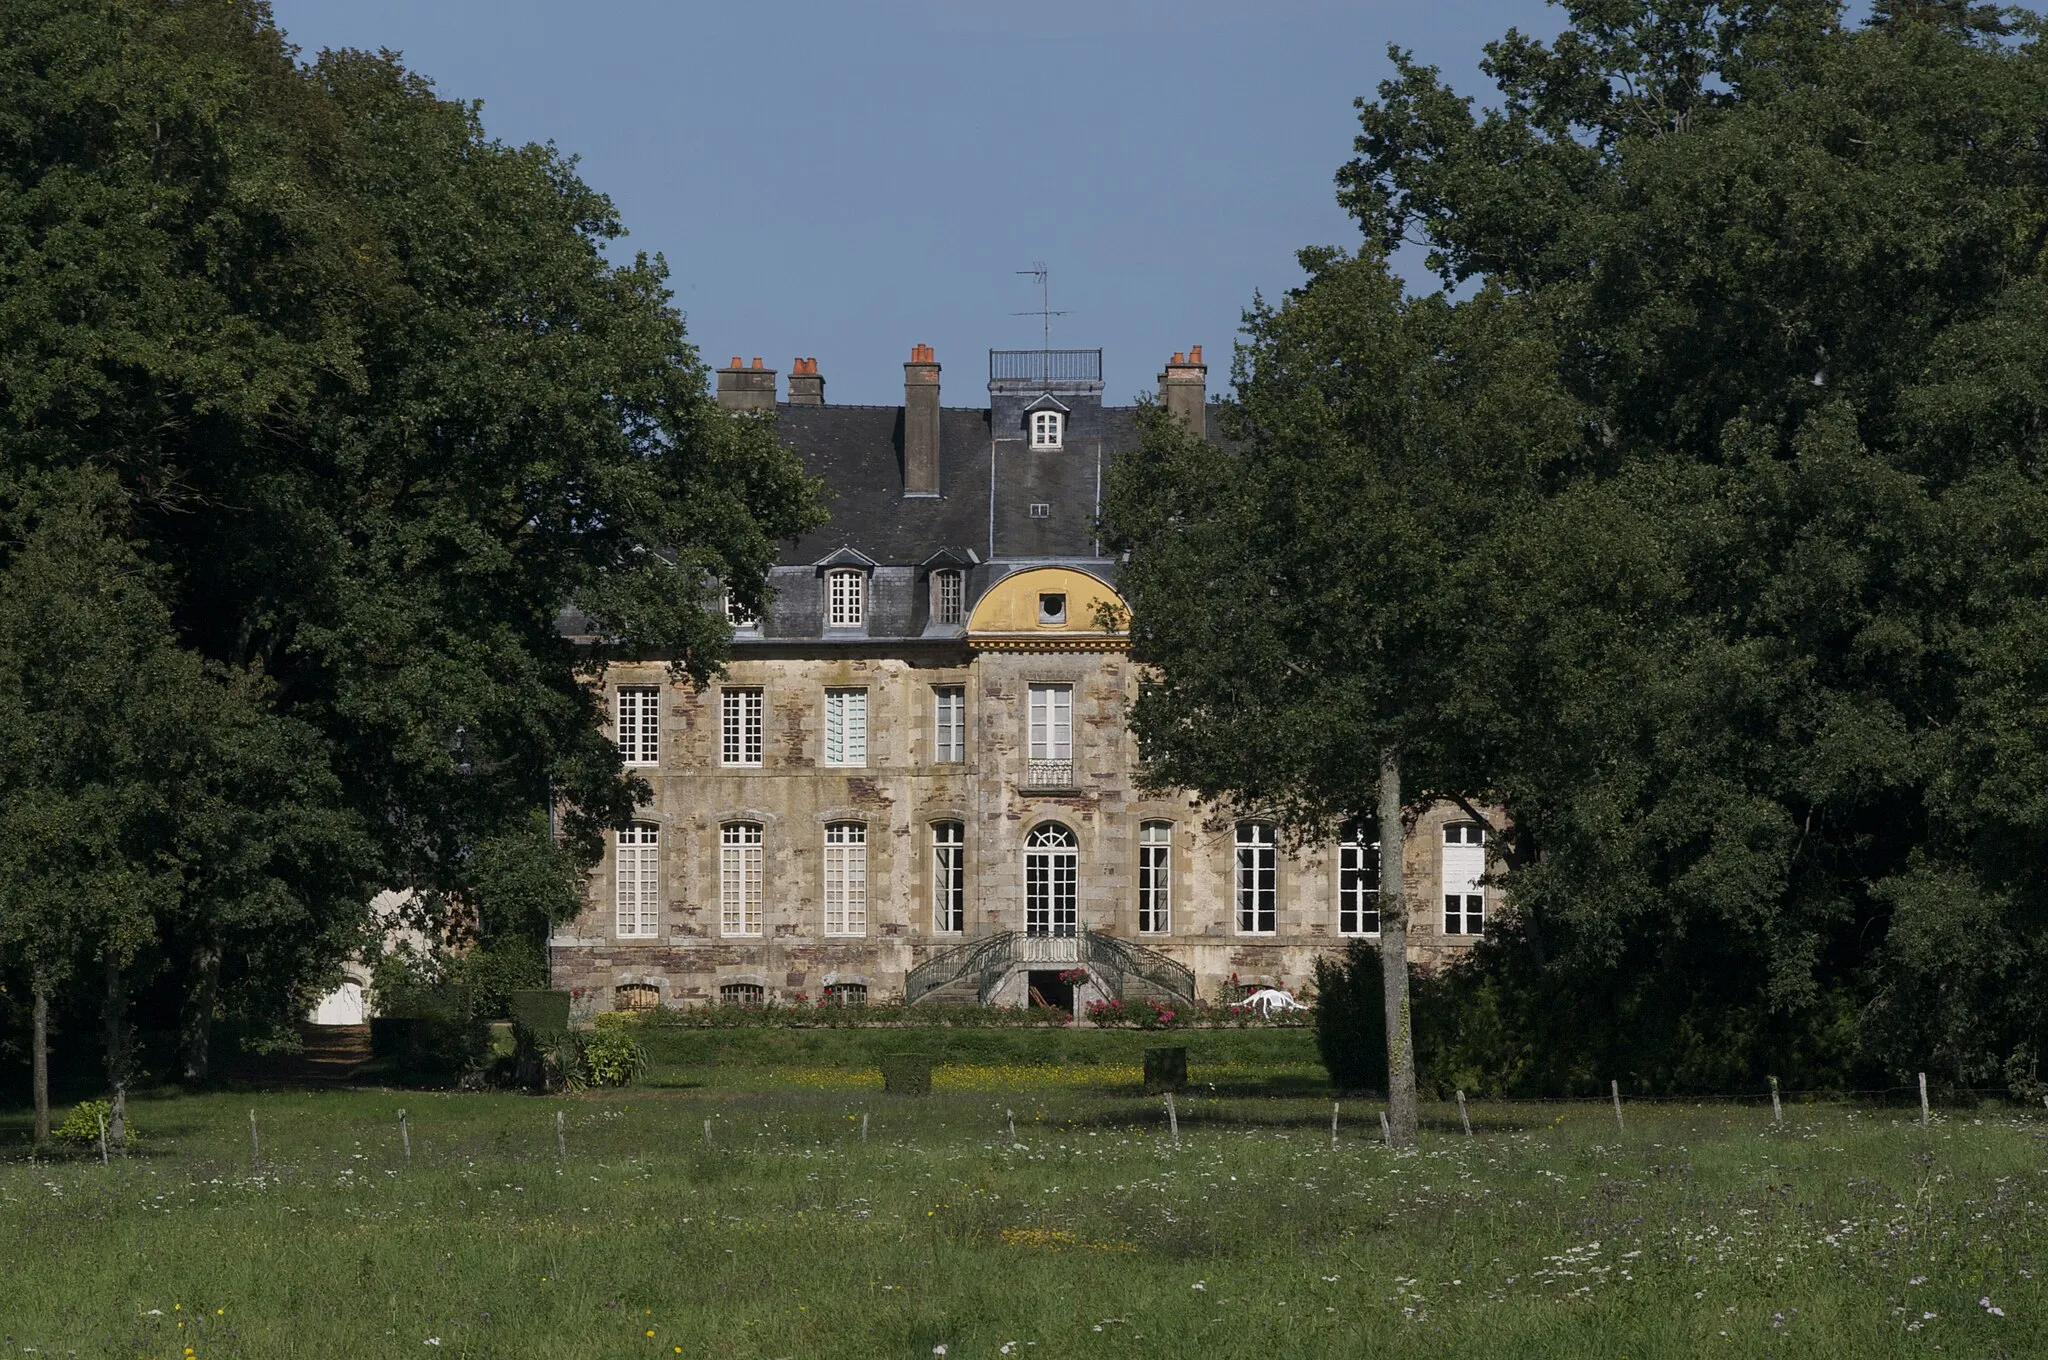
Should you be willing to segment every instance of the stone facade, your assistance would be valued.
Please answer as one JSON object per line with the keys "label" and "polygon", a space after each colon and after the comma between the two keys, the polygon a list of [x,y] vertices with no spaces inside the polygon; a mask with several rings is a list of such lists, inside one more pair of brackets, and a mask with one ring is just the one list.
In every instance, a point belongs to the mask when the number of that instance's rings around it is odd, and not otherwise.
{"label": "stone facade", "polygon": [[[1318,954],[1341,947],[1339,847],[1275,848],[1271,931],[1247,929],[1240,879],[1240,815],[1184,795],[1149,797],[1136,785],[1137,749],[1126,722],[1137,692],[1137,671],[1098,606],[1118,606],[1112,563],[1079,544],[1061,560],[988,558],[937,535],[908,563],[862,552],[860,524],[844,525],[835,550],[777,570],[778,595],[793,607],[738,635],[726,677],[702,692],[671,682],[659,662],[614,667],[605,679],[615,715],[628,714],[652,800],[589,883],[587,909],[552,941],[554,985],[571,989],[583,1013],[654,999],[673,1006],[718,1002],[735,985],[784,1002],[852,984],[871,1002],[902,999],[907,974],[938,951],[1042,922],[1061,889],[1027,886],[1027,839],[1056,823],[1072,846],[1071,928],[1146,946],[1188,967],[1204,1000],[1237,982],[1303,989]],[[1421,815],[1405,853],[1411,959],[1429,965],[1469,946],[1472,936],[1443,933],[1446,855],[1461,881],[1474,877],[1472,852],[1446,849],[1445,830],[1470,818],[1446,804]],[[1168,827],[1167,930],[1139,929],[1140,828]],[[863,571],[863,627],[834,629],[818,592],[828,571]],[[866,747],[852,764],[841,729],[839,763],[828,763],[827,695],[857,695]],[[935,837],[959,835],[963,857],[960,930],[942,917]],[[931,572],[961,564],[961,618],[936,618]],[[941,693],[964,705],[964,749],[941,743]],[[982,464],[991,503],[1001,494],[998,448]],[[758,711],[758,753],[732,742]],[[918,383],[937,372],[927,349],[915,358]],[[745,402],[758,402],[758,370],[746,373]],[[641,695],[648,695],[657,729],[645,732]],[[727,843],[755,827],[759,849]],[[1040,475],[1021,494],[1050,496]],[[1089,395],[1062,392],[1068,410]],[[1063,717],[1067,746],[1051,745]],[[1021,1002],[1022,983],[1000,994]]]}

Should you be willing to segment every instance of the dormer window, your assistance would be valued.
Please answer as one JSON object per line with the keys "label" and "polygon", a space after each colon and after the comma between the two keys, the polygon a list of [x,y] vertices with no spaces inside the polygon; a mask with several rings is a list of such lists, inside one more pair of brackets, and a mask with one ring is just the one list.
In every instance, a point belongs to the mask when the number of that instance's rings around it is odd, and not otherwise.
{"label": "dormer window", "polygon": [[1064,625],[1067,620],[1067,596],[1063,593],[1040,593],[1039,598],[1039,622],[1043,625]]}
{"label": "dormer window", "polygon": [[729,624],[736,630],[759,630],[760,620],[752,614],[732,591],[728,590],[724,596],[724,612]]}
{"label": "dormer window", "polygon": [[1037,411],[1032,414],[1030,448],[1056,450],[1062,448],[1064,417],[1062,413],[1055,411]]}
{"label": "dormer window", "polygon": [[834,628],[856,628],[864,626],[865,608],[865,573],[855,569],[835,569],[827,574],[828,598],[828,626]]}
{"label": "dormer window", "polygon": [[932,613],[935,622],[942,624],[957,624],[962,621],[964,596],[963,575],[959,570],[944,569],[932,572]]}

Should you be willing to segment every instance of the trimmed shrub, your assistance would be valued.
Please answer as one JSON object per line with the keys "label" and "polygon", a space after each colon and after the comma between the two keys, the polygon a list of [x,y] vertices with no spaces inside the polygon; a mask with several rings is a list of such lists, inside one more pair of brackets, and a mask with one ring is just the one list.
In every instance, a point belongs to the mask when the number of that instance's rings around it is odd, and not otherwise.
{"label": "trimmed shrub", "polygon": [[601,1024],[593,1030],[576,1036],[580,1051],[577,1069],[578,1085],[621,1087],[628,1085],[648,1064],[648,1056],[628,1027],[616,1024]]}
{"label": "trimmed shrub", "polygon": [[1187,1050],[1183,1047],[1159,1047],[1146,1049],[1143,1056],[1144,1090],[1149,1096],[1184,1090],[1188,1080]]}
{"label": "trimmed shrub", "polygon": [[901,1053],[884,1055],[878,1060],[886,1092],[906,1095],[927,1095],[931,1092],[933,1063],[929,1055]]}
{"label": "trimmed shrub", "polygon": [[1387,1084],[1388,1067],[1383,984],[1379,951],[1374,943],[1354,938],[1340,959],[1318,958],[1314,969],[1317,998],[1315,1017],[1318,1052],[1334,1086],[1347,1091],[1385,1091]]}
{"label": "trimmed shrub", "polygon": [[[53,1132],[54,1137],[60,1141],[77,1146],[96,1146],[101,1136],[102,1129],[111,1116],[111,1101],[104,1099],[95,1099],[82,1102],[73,1108]],[[132,1148],[140,1142],[140,1136],[133,1119],[129,1118],[124,1125],[128,1145]]]}

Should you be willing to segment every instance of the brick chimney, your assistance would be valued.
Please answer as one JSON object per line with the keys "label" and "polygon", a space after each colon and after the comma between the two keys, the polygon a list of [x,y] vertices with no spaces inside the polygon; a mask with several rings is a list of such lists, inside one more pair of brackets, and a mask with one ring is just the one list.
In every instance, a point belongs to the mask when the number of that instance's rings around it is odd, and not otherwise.
{"label": "brick chimney", "polygon": [[1198,435],[1205,435],[1206,371],[1201,346],[1197,345],[1185,354],[1175,352],[1159,377],[1159,401],[1168,413],[1178,418]]}
{"label": "brick chimney", "polygon": [[716,370],[716,397],[720,407],[735,411],[772,410],[776,401],[776,371],[764,367],[762,357],[753,357],[751,367],[743,366],[740,356],[734,356],[729,367]]}
{"label": "brick chimney", "polygon": [[794,406],[822,406],[824,402],[824,378],[819,374],[816,357],[794,359],[788,383],[788,402]]}
{"label": "brick chimney", "polygon": [[904,496],[939,495],[940,397],[940,366],[930,345],[915,344],[909,361],[905,363],[905,395],[903,433]]}

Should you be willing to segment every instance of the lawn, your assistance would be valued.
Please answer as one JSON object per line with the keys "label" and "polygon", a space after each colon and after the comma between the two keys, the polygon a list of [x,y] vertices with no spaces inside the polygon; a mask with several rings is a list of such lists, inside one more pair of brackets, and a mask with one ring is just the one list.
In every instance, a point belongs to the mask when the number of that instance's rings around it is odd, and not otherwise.
{"label": "lawn", "polygon": [[1376,1105],[1346,1103],[1335,1146],[1306,1035],[1195,1033],[1176,1147],[1160,1103],[1137,1093],[1136,1056],[1156,1035],[920,1035],[895,1042],[958,1056],[927,1099],[884,1095],[866,1064],[870,1032],[694,1032],[662,1035],[666,1062],[639,1088],[570,1099],[368,1091],[219,1093],[138,1101],[144,1147],[127,1159],[26,1163],[20,1110],[0,1117],[0,1333],[7,1353],[125,1357],[614,1356],[1258,1356],[2032,1355],[2048,1350],[2037,1250],[2048,1241],[2048,1150],[2037,1115],[1998,1108],[1939,1114],[1928,1131],[1903,1112],[1792,1104],[1776,1128],[1767,1106],[1630,1105],[1622,1132],[1605,1104],[1473,1105],[1474,1136],[1460,1133],[1454,1108],[1429,1107],[1422,1148],[1397,1154],[1379,1145]]}

